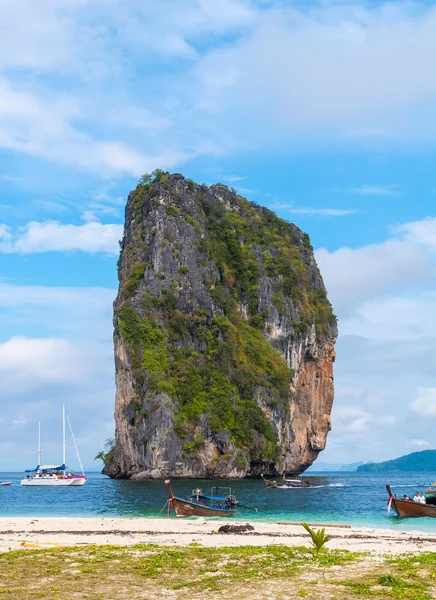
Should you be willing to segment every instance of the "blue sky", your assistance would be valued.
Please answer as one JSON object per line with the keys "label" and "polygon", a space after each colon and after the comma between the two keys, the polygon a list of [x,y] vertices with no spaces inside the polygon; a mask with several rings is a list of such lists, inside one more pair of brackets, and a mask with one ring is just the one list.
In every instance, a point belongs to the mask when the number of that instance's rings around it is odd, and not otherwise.
{"label": "blue sky", "polygon": [[126,197],[142,174],[160,168],[181,172],[199,182],[225,182],[250,199],[268,206],[309,233],[340,325],[333,427],[322,461],[343,463],[358,460],[380,460],[432,446],[436,415],[436,327],[434,323],[436,246],[436,67],[436,5],[431,2],[293,2],[282,0],[39,0],[0,0],[0,389],[1,404],[0,470],[29,468],[35,459],[37,420],[42,420],[44,456],[51,461],[60,453],[60,404],[66,401],[87,466],[97,466],[91,459],[113,433],[114,385],[111,312],[117,284],[116,262]]}

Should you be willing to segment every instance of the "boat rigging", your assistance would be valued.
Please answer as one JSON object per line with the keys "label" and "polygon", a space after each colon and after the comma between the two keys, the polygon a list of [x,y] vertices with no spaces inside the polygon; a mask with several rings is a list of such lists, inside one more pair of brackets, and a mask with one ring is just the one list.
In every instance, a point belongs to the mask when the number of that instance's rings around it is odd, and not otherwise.
{"label": "boat rigging", "polygon": [[[41,427],[39,422],[38,427],[38,452],[37,465],[35,469],[27,470],[27,476],[21,480],[21,486],[49,486],[54,487],[81,486],[85,484],[87,480],[80,457],[70,420],[64,403],[62,406],[62,464],[41,464]],[[82,473],[81,475],[77,475],[67,468],[66,463],[66,419],[68,423],[80,466]]]}

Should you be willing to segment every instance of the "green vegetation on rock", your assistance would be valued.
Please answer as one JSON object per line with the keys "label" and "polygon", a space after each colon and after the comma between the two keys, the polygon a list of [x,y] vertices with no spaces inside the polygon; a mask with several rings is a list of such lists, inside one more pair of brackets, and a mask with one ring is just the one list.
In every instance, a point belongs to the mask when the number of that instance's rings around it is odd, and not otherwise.
{"label": "green vegetation on rock", "polygon": [[204,334],[206,346],[205,352],[201,353],[190,348],[180,349],[174,344],[181,332],[174,325],[174,316],[168,323],[168,327],[160,325],[144,316],[140,317],[132,307],[124,306],[119,311],[118,320],[120,332],[131,349],[132,363],[138,373],[138,380],[142,382],[146,377],[150,394],[165,393],[178,401],[179,409],[176,427],[181,438],[188,437],[202,414],[206,415],[211,430],[229,432],[233,441],[241,448],[248,448],[252,442],[252,434],[255,430],[260,436],[257,450],[265,460],[275,458],[276,440],[270,424],[251,394],[256,386],[269,387],[273,396],[289,396],[289,388],[292,374],[281,357],[257,330],[246,324],[234,314],[230,319],[224,315],[213,319],[208,329],[197,327],[194,319],[176,313],[187,330],[192,330],[194,336],[200,328],[200,335]]}

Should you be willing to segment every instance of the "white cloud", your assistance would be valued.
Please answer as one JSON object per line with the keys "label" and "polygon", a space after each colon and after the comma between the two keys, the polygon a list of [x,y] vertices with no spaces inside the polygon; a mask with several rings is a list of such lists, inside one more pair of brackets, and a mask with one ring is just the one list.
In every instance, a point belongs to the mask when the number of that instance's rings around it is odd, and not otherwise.
{"label": "white cloud", "polygon": [[[102,447],[105,440],[113,434],[114,378],[112,339],[112,306],[115,290],[99,288],[68,288],[33,286],[20,286],[0,284],[0,396],[6,400],[2,403],[2,417],[4,424],[0,445],[0,470],[21,469],[33,465],[36,449],[38,420],[42,422],[43,450],[47,460],[56,460],[60,453],[61,417],[61,403],[67,404],[84,463],[95,468],[99,467],[92,459]],[[71,467],[75,468],[74,449],[69,447]]]}
{"label": "white cloud", "polygon": [[0,388],[4,394],[14,394],[19,390],[32,388],[44,383],[63,383],[71,385],[81,379],[85,379],[88,375],[87,362],[83,352],[83,348],[77,348],[67,340],[59,339],[31,339],[23,337],[14,337],[0,344],[0,369],[1,379]]}
{"label": "white cloud", "polygon": [[364,185],[358,188],[354,188],[352,191],[357,194],[367,196],[398,196],[397,186],[395,185],[386,186],[376,185]]}
{"label": "white cloud", "polygon": [[[279,6],[246,0],[185,0],[151,0],[140,4],[134,0],[78,0],[60,3],[56,0],[40,0],[37,10],[32,0],[1,1],[0,35],[0,147],[57,163],[98,172],[106,176],[139,175],[159,167],[171,168],[197,155],[230,152],[239,147],[264,147],[265,141],[276,146],[282,140],[313,142],[326,135],[347,140],[372,137],[433,139],[436,128],[435,110],[436,93],[431,56],[435,53],[436,8],[415,3],[402,3],[365,6],[354,3]],[[364,185],[354,191],[366,195],[395,195],[394,186]]]}
{"label": "white cloud", "polygon": [[342,313],[369,298],[406,286],[425,281],[432,275],[434,268],[429,258],[421,248],[411,242],[395,239],[390,239],[383,243],[370,245],[355,249],[344,247],[332,252],[325,249],[316,250],[316,258],[321,270],[331,300],[336,310]]}
{"label": "white cloud", "polygon": [[20,335],[25,337],[29,331],[36,331],[36,335],[54,335],[59,338],[77,341],[85,341],[99,340],[104,342],[111,353],[112,335],[112,318],[113,302],[117,290],[94,287],[76,287],[23,286],[0,283],[0,339]]}
{"label": "white cloud", "polygon": [[243,194],[247,197],[248,197],[257,193],[258,192],[254,189],[247,188],[241,187],[238,186],[237,190],[239,194]]}
{"label": "white cloud", "polygon": [[359,407],[348,404],[336,406],[335,405],[332,416],[335,424],[335,434],[340,437],[346,437],[365,433],[368,429],[369,423],[372,419],[371,415],[363,410]]}
{"label": "white cloud", "polygon": [[436,388],[428,388],[420,387],[418,391],[417,395],[411,404],[410,409],[414,412],[423,417],[436,417]]}
{"label": "white cloud", "polygon": [[[157,74],[152,70],[159,61],[189,59],[187,64],[182,66],[181,73],[188,70],[184,80],[188,82],[191,61],[197,58],[196,40],[203,42],[205,35],[220,38],[239,28],[248,26],[256,13],[245,0],[224,0],[217,4],[209,0],[189,0],[182,5],[174,0],[155,0],[140,4],[132,0],[105,3],[100,0],[78,0],[61,3],[56,0],[40,0],[37,11],[32,0],[17,0],[11,3],[1,0],[0,45],[0,147],[59,163],[98,172],[106,176],[140,175],[157,167],[171,168],[200,152],[214,152],[213,148],[194,128],[195,119],[193,115],[187,131],[193,130],[192,135],[186,135],[182,124],[191,107],[187,92],[192,86],[182,90],[183,104],[174,99],[174,74],[170,67],[168,77],[164,77],[166,64]],[[60,94],[60,89],[68,89],[68,93]]]}
{"label": "white cloud", "polygon": [[399,195],[398,186],[393,184],[392,184],[390,185],[363,185],[359,187],[353,188],[334,188],[329,191],[340,193],[355,194],[365,196],[389,196],[394,197]]}
{"label": "white cloud", "polygon": [[436,250],[436,218],[432,217],[428,217],[419,221],[405,223],[394,227],[393,228],[393,232],[401,235],[407,240],[414,243],[425,246],[433,250]]}
{"label": "white cloud", "polygon": [[427,441],[419,439],[411,439],[408,443],[409,447],[410,446],[427,447],[431,445],[427,442]]}
{"label": "white cloud", "polygon": [[114,217],[118,219],[121,217],[121,212],[125,205],[125,199],[120,196],[114,197],[104,192],[100,192],[91,197],[92,199],[86,204],[86,208],[82,215],[83,220],[88,221],[98,221],[103,217]]}
{"label": "white cloud", "polygon": [[355,209],[347,209],[325,208],[297,207],[292,203],[285,203],[281,202],[279,203],[273,203],[272,206],[273,210],[281,211],[304,216],[326,217],[339,216],[345,216],[358,213],[359,211]]}
{"label": "white cloud", "polygon": [[291,208],[283,209],[290,213],[309,216],[344,216],[358,213],[358,211],[353,209],[343,209],[321,208],[317,208],[304,207],[300,208]]}
{"label": "white cloud", "polygon": [[335,432],[337,436],[343,437],[347,437],[357,435],[361,435],[368,431],[368,419],[363,417],[359,417],[345,422],[338,421],[335,425]]}
{"label": "white cloud", "polygon": [[230,183],[233,183],[241,181],[245,179],[245,177],[237,176],[221,176],[221,179]]}
{"label": "white cloud", "polygon": [[[344,451],[351,453],[350,460],[380,460],[405,454],[414,446],[424,448],[427,440],[431,439],[436,415],[436,324],[434,318],[434,307],[436,303],[436,258],[433,234],[435,220],[428,219],[399,225],[390,231],[395,236],[381,243],[357,248],[341,248],[334,252],[318,251],[317,258],[331,298],[339,318],[339,335],[335,368],[336,390],[332,416],[332,430],[323,460],[341,463]],[[350,451],[350,439],[355,440]]]}
{"label": "white cloud", "polygon": [[0,225],[0,252],[7,253],[38,253],[52,251],[81,251],[93,253],[98,252],[104,252],[110,254],[118,254],[119,250],[118,242],[122,238],[123,226],[116,224],[103,224],[93,220],[82,225],[62,224],[56,221],[38,222],[31,222],[13,232],[5,225]]}
{"label": "white cloud", "polygon": [[[49,92],[45,98],[39,98],[35,92],[23,92],[16,89],[4,79],[0,78],[0,147],[39,157],[62,164],[71,164],[82,169],[95,170],[104,175],[129,175],[138,176],[159,166],[171,167],[186,159],[190,154],[175,147],[173,143],[168,143],[165,150],[145,154],[137,147],[120,139],[99,139],[91,133],[92,127],[79,128],[73,123],[80,118],[88,116],[82,112],[86,110],[80,99],[74,100],[70,97],[61,97],[55,92]],[[105,116],[101,112],[100,119]]]}
{"label": "white cloud", "polygon": [[25,418],[20,417],[12,421],[12,430],[21,429],[26,425],[27,422]]}
{"label": "white cloud", "polygon": [[363,393],[363,389],[350,385],[343,385],[339,383],[335,386],[336,392],[337,393],[339,393],[350,398],[358,398],[362,397]]}
{"label": "white cloud", "polygon": [[[1,0],[2,20],[0,26],[0,67],[21,67],[52,71],[68,66],[81,73],[104,76],[109,72],[108,58],[116,58],[115,69],[119,68],[121,56],[113,50],[127,44],[133,49],[142,50],[146,57],[149,52],[191,58],[195,55],[195,48],[190,41],[206,34],[222,35],[229,30],[246,25],[253,19],[254,13],[249,3],[242,0],[221,0],[218,4],[212,0],[187,0],[182,7],[177,0],[150,0],[146,3],[138,4],[131,1],[113,0],[109,3],[98,0],[78,0],[60,3],[56,0],[41,0],[36,7],[32,0],[16,0],[12,3]],[[20,20],[21,28],[16,24]],[[143,35],[148,29],[149,35]]]}
{"label": "white cloud", "polygon": [[277,138],[280,128],[283,135],[311,135],[318,138],[321,134],[345,138],[405,138],[432,139],[436,130],[434,111],[436,100],[436,84],[431,56],[436,50],[436,9],[432,5],[425,7],[417,3],[396,3],[368,6],[351,2],[338,5],[309,5],[303,8],[285,7],[263,11],[251,32],[235,47],[212,51],[200,65],[198,74],[202,92],[198,104],[202,109],[227,116],[237,114],[244,131],[249,131],[249,123],[256,119],[256,137],[264,141],[273,128]]}
{"label": "white cloud", "polygon": [[397,424],[397,418],[393,415],[384,415],[380,417],[379,416],[378,421],[379,423],[384,426],[393,426]]}
{"label": "white cloud", "polygon": [[346,420],[350,418],[356,418],[354,417],[364,418],[368,418],[368,413],[362,410],[360,407],[348,404],[344,406],[335,407],[335,412],[336,418],[342,420]]}
{"label": "white cloud", "polygon": [[344,315],[341,321],[341,329],[344,334],[367,338],[379,342],[393,342],[401,339],[403,343],[411,342],[417,339],[436,337],[436,323],[432,317],[436,300],[436,292],[426,290],[417,294],[389,295],[385,297],[377,297],[366,301],[362,298],[362,303]]}

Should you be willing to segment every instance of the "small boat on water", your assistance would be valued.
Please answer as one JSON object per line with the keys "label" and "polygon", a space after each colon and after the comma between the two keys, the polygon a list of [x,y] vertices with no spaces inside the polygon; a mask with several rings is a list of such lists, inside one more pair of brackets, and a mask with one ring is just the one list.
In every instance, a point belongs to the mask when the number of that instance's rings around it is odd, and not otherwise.
{"label": "small boat on water", "polygon": [[389,495],[388,502],[388,512],[392,508],[397,515],[401,517],[408,517],[412,518],[421,517],[431,517],[436,518],[436,482],[426,490],[425,496],[425,503],[417,502],[407,497],[399,498],[392,493],[390,485],[386,485],[386,488]]}
{"label": "small boat on water", "polygon": [[3,482],[0,481],[0,485],[5,486],[9,486],[13,483],[11,481],[7,481]]}
{"label": "small boat on water", "polygon": [[273,489],[293,489],[313,487],[309,480],[304,480],[299,476],[293,476],[287,479],[284,473],[282,479],[278,481],[274,480],[265,479],[264,474],[261,475],[267,487]]}
{"label": "small boat on water", "polygon": [[168,514],[170,515],[171,508],[173,508],[177,517],[203,516],[204,517],[228,517],[233,516],[237,507],[237,502],[232,490],[230,487],[219,487],[215,486],[211,488],[210,495],[203,494],[202,489],[198,488],[194,489],[189,499],[176,498],[172,492],[170,480],[166,480],[165,483],[168,492],[169,506]]}
{"label": "small boat on water", "polygon": [[[80,457],[68,414],[64,404],[62,408],[63,422],[63,457],[62,464],[41,464],[41,428],[39,422],[38,431],[38,460],[36,469],[26,470],[27,476],[21,480],[21,486],[28,486],[58,487],[81,486],[86,483],[87,478],[84,472]],[[82,471],[82,475],[76,475],[66,467],[66,440],[65,429],[66,419],[67,419],[76,451],[79,463]]]}

